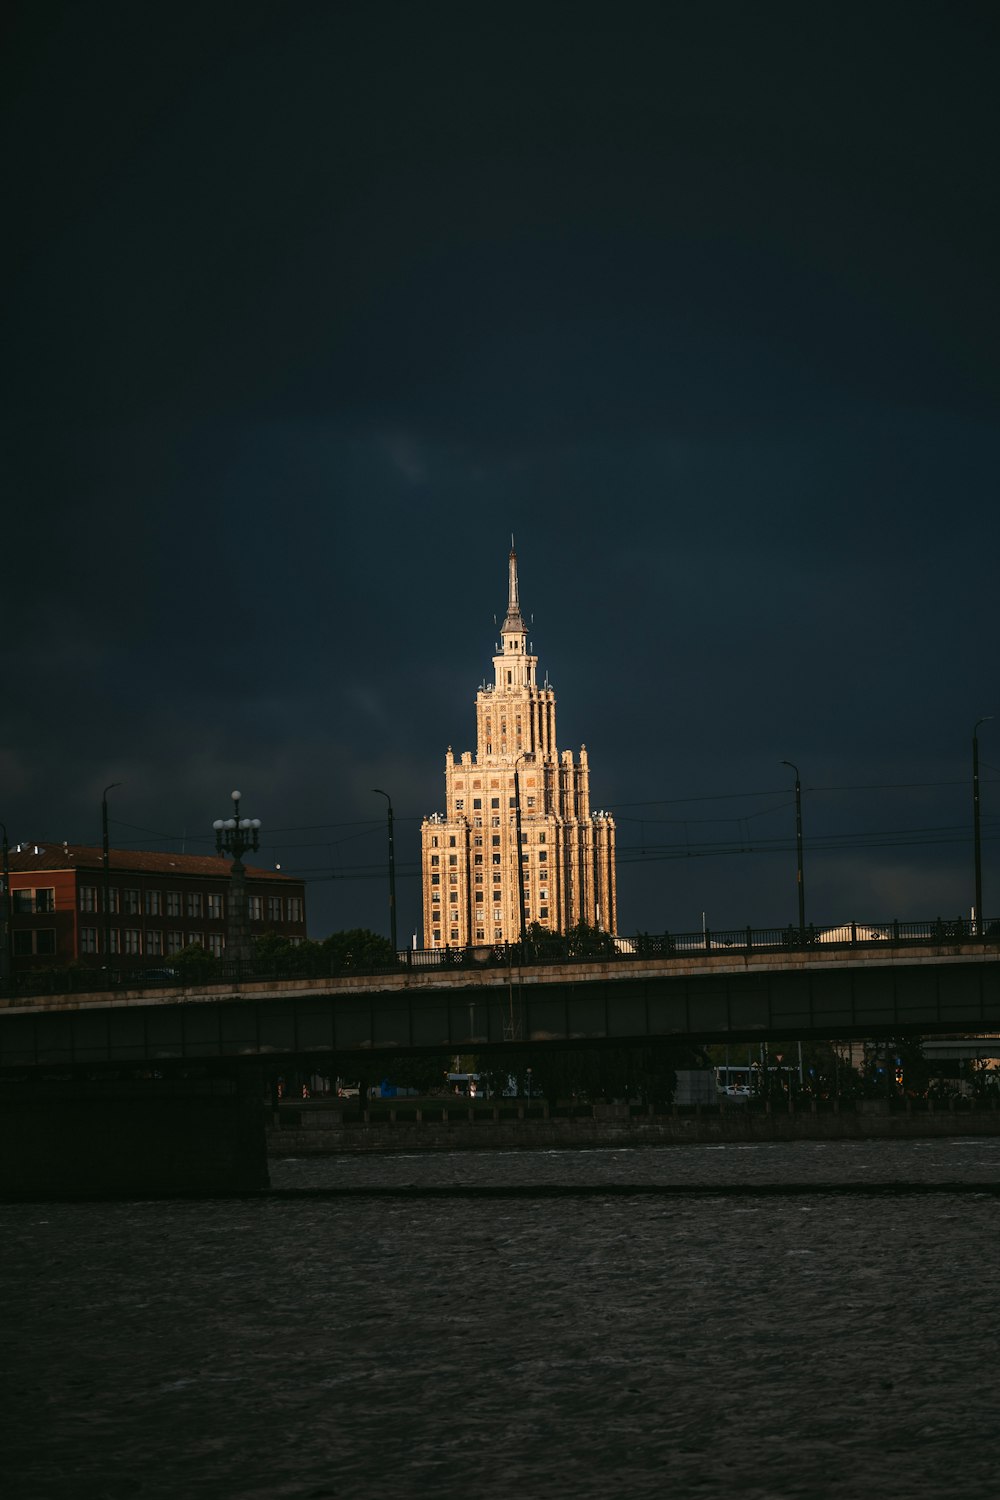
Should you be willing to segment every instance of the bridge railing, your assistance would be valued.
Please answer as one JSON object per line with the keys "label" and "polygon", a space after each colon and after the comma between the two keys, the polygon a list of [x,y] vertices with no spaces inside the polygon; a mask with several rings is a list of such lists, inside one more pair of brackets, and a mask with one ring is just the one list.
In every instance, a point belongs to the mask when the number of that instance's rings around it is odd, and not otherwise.
{"label": "bridge railing", "polygon": [[407,971],[448,973],[455,970],[603,962],[629,964],[642,959],[707,955],[825,951],[955,944],[980,941],[1000,944],[1000,918],[978,926],[967,919],[851,923],[830,927],[738,928],[626,936],[592,932],[566,935],[550,934],[536,941],[406,950],[379,962],[338,964],[317,945],[271,957],[239,961],[187,955],[175,964],[161,958],[147,966],[105,968],[81,966],[16,971],[3,993],[8,1004],[22,997],[116,990],[148,990],[306,978],[394,975]]}

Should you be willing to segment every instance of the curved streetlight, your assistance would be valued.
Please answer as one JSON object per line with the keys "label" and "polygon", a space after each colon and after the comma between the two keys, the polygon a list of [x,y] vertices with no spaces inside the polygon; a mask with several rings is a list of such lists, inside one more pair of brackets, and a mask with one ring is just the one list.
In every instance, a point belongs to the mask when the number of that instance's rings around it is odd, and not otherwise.
{"label": "curved streetlight", "polygon": [[395,879],[393,810],[391,799],[388,793],[381,789],[374,788],[372,793],[384,796],[387,802],[388,849],[389,871],[389,899],[391,944],[395,961],[397,950],[396,904]]}
{"label": "curved streetlight", "polygon": [[2,870],[3,888],[0,903],[0,979],[0,992],[6,992],[10,984],[12,976],[12,953],[10,876],[9,865],[9,845],[6,824],[0,823],[2,831]]}
{"label": "curved streetlight", "polygon": [[232,856],[231,881],[227,911],[227,957],[238,960],[250,960],[251,952],[244,868],[241,857],[248,852],[256,852],[259,847],[260,820],[240,816],[241,793],[235,789],[231,794],[235,814],[226,820],[218,819],[212,823],[216,836],[216,848],[219,855],[228,854]]}
{"label": "curved streetlight", "polygon": [[986,715],[977,720],[974,726],[972,738],[973,804],[975,904],[974,911],[975,929],[978,935],[982,935],[982,871],[979,768],[978,729],[981,724],[992,720],[993,715]]}
{"label": "curved streetlight", "polygon": [[109,968],[110,946],[110,887],[109,828],[107,795],[109,791],[120,787],[122,783],[112,783],[105,788],[102,797],[102,859],[103,881],[103,929],[102,936],[104,967]]}
{"label": "curved streetlight", "polygon": [[805,911],[804,888],[802,819],[801,796],[801,782],[798,767],[788,760],[781,760],[781,764],[787,766],[795,772],[796,843],[797,859],[797,882],[799,937],[800,943],[805,941]]}

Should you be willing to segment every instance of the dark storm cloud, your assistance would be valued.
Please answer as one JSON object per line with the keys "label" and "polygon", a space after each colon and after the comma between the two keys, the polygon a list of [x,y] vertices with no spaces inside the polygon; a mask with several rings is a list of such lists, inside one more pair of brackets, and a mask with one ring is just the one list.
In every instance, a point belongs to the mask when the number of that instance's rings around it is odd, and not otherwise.
{"label": "dark storm cloud", "polygon": [[[621,817],[623,926],[686,925],[710,904],[731,920],[770,920],[787,896],[787,854],[711,856],[700,804],[656,813],[652,803],[746,791],[744,803],[709,808],[741,847],[789,830],[786,757],[802,762],[813,831],[956,828],[955,842],[813,854],[810,892],[830,915],[966,903],[967,735],[997,698],[993,617],[998,374],[996,13],[980,5],[536,7],[252,5],[191,10],[108,4],[22,13],[7,50],[8,242],[5,571],[3,815],[19,834],[91,838],[101,787],[117,779],[120,826],[199,838],[237,782],[273,830],[272,856],[339,878],[316,890],[316,922],[380,921],[383,809],[371,786],[393,789],[403,858],[416,859],[416,820],[440,804],[443,747],[472,747],[474,689],[489,671],[510,531],[516,534],[536,647],[559,692],[560,743],[590,747],[595,800]],[[652,857],[655,817],[675,830],[668,855]],[[400,897],[404,925],[417,911],[414,880]],[[893,792],[819,791],[874,783]]]}

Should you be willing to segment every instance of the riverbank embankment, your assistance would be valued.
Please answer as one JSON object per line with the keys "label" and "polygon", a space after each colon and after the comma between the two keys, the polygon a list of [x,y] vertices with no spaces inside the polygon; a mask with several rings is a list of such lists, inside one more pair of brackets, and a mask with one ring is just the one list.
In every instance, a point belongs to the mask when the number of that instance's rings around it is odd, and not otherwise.
{"label": "riverbank embankment", "polygon": [[942,1138],[949,1136],[1000,1136],[1000,1111],[995,1100],[985,1104],[959,1099],[936,1102],[868,1100],[674,1107],[660,1112],[613,1103],[574,1108],[572,1112],[552,1111],[542,1102],[514,1106],[406,1107],[361,1111],[335,1102],[313,1101],[282,1105],[269,1116],[267,1136],[269,1156],[307,1156],[345,1153],[541,1149],[701,1144],[716,1142],[756,1142]]}

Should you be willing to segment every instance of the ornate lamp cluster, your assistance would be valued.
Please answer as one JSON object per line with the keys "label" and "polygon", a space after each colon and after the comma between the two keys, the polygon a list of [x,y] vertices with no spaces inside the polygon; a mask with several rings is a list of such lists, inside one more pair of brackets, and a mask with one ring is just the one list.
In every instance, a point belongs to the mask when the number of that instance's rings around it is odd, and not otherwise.
{"label": "ornate lamp cluster", "polygon": [[213,828],[216,833],[216,848],[219,855],[225,853],[231,855],[236,862],[240,861],[245,853],[258,851],[259,845],[259,832],[262,821],[239,816],[241,795],[237,789],[231,794],[234,805],[234,816],[224,820],[218,819],[213,822]]}

